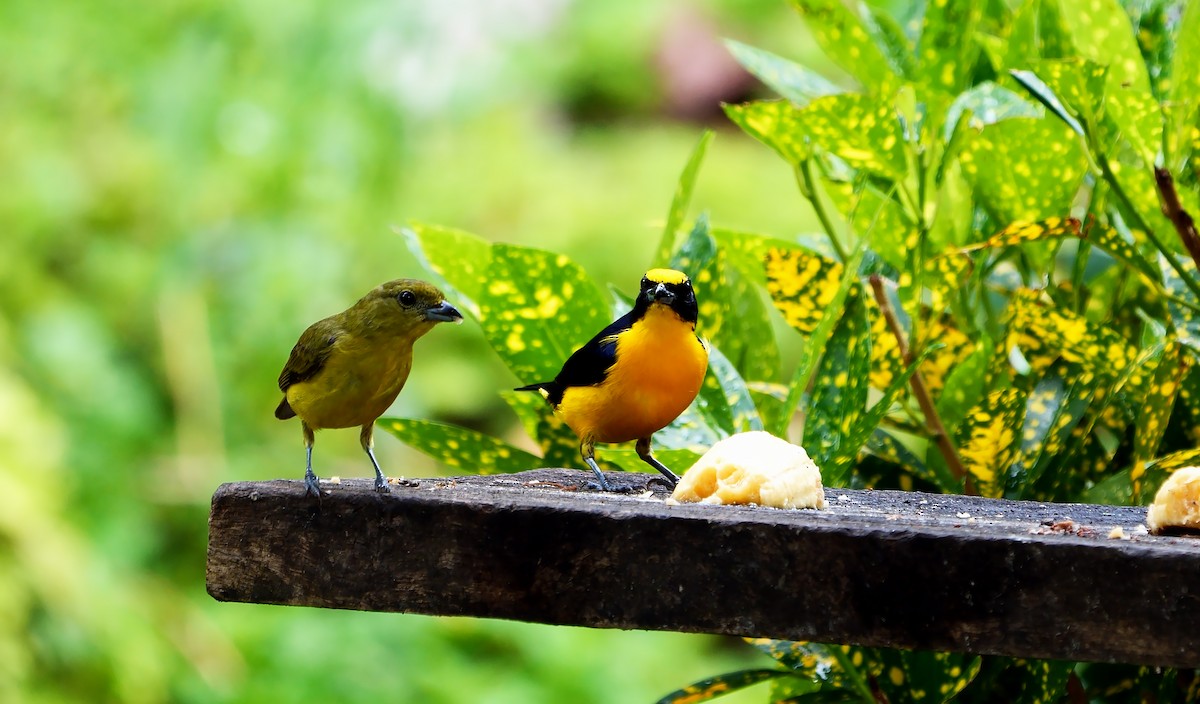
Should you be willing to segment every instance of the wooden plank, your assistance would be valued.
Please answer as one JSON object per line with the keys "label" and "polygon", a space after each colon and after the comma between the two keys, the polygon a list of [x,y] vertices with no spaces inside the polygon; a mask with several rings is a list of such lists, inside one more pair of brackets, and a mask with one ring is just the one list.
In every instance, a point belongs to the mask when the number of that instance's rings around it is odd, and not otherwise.
{"label": "wooden plank", "polygon": [[[636,490],[628,494],[598,494],[584,488],[590,473],[567,470],[539,470],[513,475],[420,480],[416,486],[394,486],[391,495],[375,494],[368,479],[344,480],[317,502],[304,496],[302,481],[222,484],[213,497],[207,575],[209,593],[219,600],[483,617],[610,628],[670,630],[1074,660],[1125,662],[1157,666],[1200,667],[1200,538],[1136,535],[1145,508],[1020,502],[908,492],[826,489],[830,507],[823,511],[664,504],[665,492],[643,493],[650,475],[613,473],[610,482]],[[1108,537],[1117,525],[1132,539]]]}

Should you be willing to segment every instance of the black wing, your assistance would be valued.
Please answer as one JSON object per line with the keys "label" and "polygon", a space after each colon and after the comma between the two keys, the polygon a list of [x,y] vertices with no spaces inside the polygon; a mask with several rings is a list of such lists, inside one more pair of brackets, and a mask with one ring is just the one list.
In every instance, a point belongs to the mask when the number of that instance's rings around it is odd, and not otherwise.
{"label": "black wing", "polygon": [[523,391],[544,390],[547,399],[551,405],[556,407],[561,401],[565,390],[570,387],[589,386],[601,383],[606,377],[609,370],[616,362],[616,336],[632,327],[634,319],[632,311],[609,325],[598,333],[569,357],[553,381],[537,383],[515,389]]}

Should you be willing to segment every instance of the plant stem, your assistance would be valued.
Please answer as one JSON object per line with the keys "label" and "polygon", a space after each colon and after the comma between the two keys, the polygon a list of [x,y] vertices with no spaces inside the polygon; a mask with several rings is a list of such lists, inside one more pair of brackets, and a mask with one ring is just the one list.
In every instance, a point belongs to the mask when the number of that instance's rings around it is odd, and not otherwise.
{"label": "plant stem", "polygon": [[[972,495],[976,493],[972,480],[965,468],[938,414],[920,370],[916,368],[910,378],[910,385],[921,409],[934,440],[955,478],[959,480],[965,480],[965,492]],[[889,327],[897,341],[898,348],[906,365],[912,365],[914,358],[899,322],[887,299],[880,276],[872,275],[869,280],[876,301]]]}
{"label": "plant stem", "polygon": [[1161,202],[1161,209],[1164,215],[1171,221],[1196,265],[1200,270],[1200,235],[1198,235],[1194,221],[1190,214],[1183,208],[1170,171],[1162,167],[1156,167],[1154,171],[1155,179]]}
{"label": "plant stem", "polygon": [[1200,285],[1191,274],[1184,269],[1174,255],[1156,235],[1117,180],[1109,165],[1107,158],[1103,153],[1096,153],[1095,159],[1103,177],[1114,193],[1136,221],[1136,225],[1144,232],[1147,238],[1162,254],[1184,283],[1200,301]]}
{"label": "plant stem", "polygon": [[796,173],[802,192],[812,204],[814,211],[830,239],[831,244],[842,262],[846,261],[847,253],[840,239],[838,231],[835,227],[822,201],[819,186],[811,171],[812,165],[812,159],[817,157],[809,157],[811,158],[796,166]]}

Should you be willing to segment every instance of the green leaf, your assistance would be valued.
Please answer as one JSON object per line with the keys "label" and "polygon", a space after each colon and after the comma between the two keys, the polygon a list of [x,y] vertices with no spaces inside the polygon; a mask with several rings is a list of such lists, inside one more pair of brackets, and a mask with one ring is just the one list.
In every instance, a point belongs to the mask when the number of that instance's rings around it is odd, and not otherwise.
{"label": "green leaf", "polygon": [[1061,464],[1062,454],[1073,432],[1088,410],[1098,391],[1097,378],[1093,375],[1079,372],[1077,368],[1066,363],[1058,363],[1036,382],[1028,396],[1022,433],[1020,455],[1025,474],[1022,486],[1014,487],[1011,498],[1021,498],[1024,488],[1034,485],[1048,469],[1056,463]]}
{"label": "green leaf", "polygon": [[[1159,259],[1162,281],[1167,292],[1175,297],[1167,300],[1168,311],[1180,341],[1194,350],[1200,350],[1200,311],[1181,302],[1194,300],[1192,294],[1177,271],[1165,260],[1168,255],[1160,254]],[[1195,263],[1189,256],[1176,256],[1176,261],[1183,270],[1195,279],[1200,277]]]}
{"label": "green leaf", "polygon": [[975,39],[977,28],[981,20],[983,3],[966,0],[930,0],[926,5],[918,51],[921,79],[924,84],[952,94],[957,94],[966,87],[980,49]]}
{"label": "green leaf", "polygon": [[1191,134],[1196,133],[1197,113],[1200,108],[1200,43],[1194,39],[1200,35],[1200,3],[1192,1],[1187,3],[1177,26],[1173,60],[1170,69],[1169,104],[1173,106],[1168,115],[1167,143],[1164,147],[1170,160],[1167,165],[1178,174],[1184,166]]}
{"label": "green leaf", "polygon": [[1070,0],[1065,7],[1069,13],[1071,25],[1071,34],[1078,54],[1098,64],[1109,66],[1109,89],[1126,86],[1138,92],[1150,93],[1149,78],[1131,26],[1130,18],[1117,0]]}
{"label": "green leaf", "polygon": [[853,168],[863,170],[894,181],[902,181],[906,178],[908,166],[902,129],[895,106],[888,101],[866,95],[850,93],[825,97],[814,101],[800,111],[800,119],[807,139],[839,157]]}
{"label": "green leaf", "polygon": [[492,262],[488,283],[480,294],[481,328],[488,342],[517,377],[525,384],[554,378],[569,355],[609,323],[605,296],[580,267],[565,256],[541,250],[505,244],[494,244],[492,250]]}
{"label": "green leaf", "polygon": [[[774,435],[786,439],[788,426],[798,407],[803,393],[808,387],[836,322],[840,319],[844,304],[857,282],[858,272],[866,252],[865,242],[855,250],[845,266],[834,294],[825,307],[821,320],[808,339],[803,353],[792,376],[786,401],[777,426],[771,431]],[[771,280],[771,272],[768,268],[768,279]],[[779,304],[773,291],[772,298]],[[786,292],[788,287],[783,287],[782,291]],[[777,272],[785,276],[787,272]]]}
{"label": "green leaf", "polygon": [[825,96],[845,92],[843,88],[805,67],[764,50],[749,46],[727,38],[724,43],[732,55],[743,67],[782,97],[798,106],[802,106],[814,99]]}
{"label": "green leaf", "polygon": [[960,158],[963,172],[975,187],[977,197],[997,221],[1004,222],[1036,220],[1068,213],[1086,172],[1087,164],[1085,155],[1069,129],[1056,121],[1046,119],[1014,118],[989,125],[966,140]]}
{"label": "green leaf", "polygon": [[752,669],[729,673],[706,679],[671,693],[658,700],[657,704],[693,704],[704,701],[772,679],[790,675],[786,670]]}
{"label": "green leaf", "polygon": [[765,429],[745,382],[734,366],[718,348],[709,346],[709,372],[706,376],[698,400],[704,414],[712,418],[714,427],[719,427],[727,435]]}
{"label": "green leaf", "polygon": [[447,297],[460,310],[479,321],[481,314],[479,301],[483,284],[488,279],[491,259],[491,245],[480,237],[458,230],[414,222],[398,231],[404,239],[409,250]]}
{"label": "green leaf", "polygon": [[827,486],[844,486],[853,462],[863,443],[853,444],[855,426],[866,410],[870,364],[870,337],[865,305],[861,292],[847,296],[845,309],[825,346],[813,380],[812,392],[806,410],[802,444],[822,471],[823,480]]}
{"label": "green leaf", "polygon": [[1056,0],[1038,0],[1021,3],[1012,19],[1008,38],[1004,45],[1004,68],[1014,68],[1027,66],[1037,59],[1060,59],[1076,55],[1073,41]]}
{"label": "green leaf", "polygon": [[696,179],[707,149],[715,133],[708,129],[703,134],[691,153],[681,175],[670,207],[662,236],[653,259],[655,266],[661,266],[667,262],[674,248],[678,229],[684,220],[691,201]]}
{"label": "green leaf", "polygon": [[[969,685],[980,672],[982,661],[980,656],[967,654],[923,651],[899,650],[898,654],[901,662],[901,667],[893,666],[877,680],[883,691],[892,701],[903,701],[910,697],[918,701],[927,699],[937,702],[950,702]],[[926,697],[917,696],[918,692],[927,693]]]}
{"label": "green leaf", "polygon": [[739,105],[724,105],[724,111],[728,117],[748,134],[774,150],[790,164],[797,166],[809,156],[810,151],[808,146],[804,141],[804,128],[801,123],[799,109],[788,101],[758,101]]}
{"label": "green leaf", "polygon": [[505,389],[498,392],[501,397],[515,413],[520,421],[522,426],[531,439],[538,440],[538,427],[544,414],[548,408],[548,404],[540,393],[510,390]]}
{"label": "green leaf", "polygon": [[378,421],[379,426],[391,433],[403,442],[446,465],[473,473],[485,474],[518,472],[540,466],[542,462],[540,458],[511,446],[493,437],[460,427],[426,420],[385,417]]}
{"label": "green leaf", "polygon": [[1002,497],[1007,475],[1018,457],[1026,400],[1025,394],[1015,387],[989,393],[964,419],[957,433],[957,445],[959,454],[968,473],[974,480],[980,495],[990,497]]}
{"label": "green leaf", "polygon": [[924,462],[919,455],[899,440],[890,431],[877,427],[866,444],[866,449],[873,455],[897,465],[916,477],[935,485],[948,492],[956,492],[961,490],[961,482],[955,480],[951,474],[943,468],[942,476]]}
{"label": "green leaf", "polygon": [[1067,692],[1068,680],[1075,666],[1073,662],[1043,660],[1018,660],[1009,666],[1020,679],[1020,701],[1027,704],[1053,704],[1062,701]]}
{"label": "green leaf", "polygon": [[897,76],[906,79],[912,76],[916,71],[915,51],[897,20],[890,13],[890,9],[863,3],[860,7],[865,13],[863,24],[872,39],[888,61],[892,72]]}
{"label": "green leaf", "polygon": [[800,13],[817,43],[828,57],[865,87],[871,90],[877,90],[894,82],[895,78],[888,61],[875,44],[860,17],[839,0],[792,0],[792,4]]}
{"label": "green leaf", "polygon": [[970,126],[976,129],[1012,118],[1040,118],[1044,115],[1042,109],[1026,100],[1016,93],[988,80],[960,94],[953,102],[948,110],[943,136],[946,141],[950,140],[959,119],[965,114],[970,114]]}
{"label": "green leaf", "polygon": [[983,343],[976,345],[964,359],[953,367],[944,382],[942,391],[936,398],[936,409],[948,433],[953,434],[969,409],[975,406],[983,396],[985,389],[986,368],[993,353],[991,339],[985,339]]}
{"label": "green leaf", "polygon": [[[1162,282],[1159,269],[1138,250],[1133,243],[1127,240],[1114,228],[1093,223],[1089,223],[1082,233],[1083,238],[1116,259],[1123,262],[1137,271],[1149,284],[1160,287]],[[1182,281],[1175,277],[1182,287]]]}
{"label": "green leaf", "polygon": [[1152,375],[1136,416],[1133,453],[1133,467],[1130,475],[1135,501],[1143,494],[1144,486],[1142,482],[1146,464],[1156,455],[1167,428],[1183,378],[1184,368],[1179,343],[1169,340],[1164,345],[1162,355]]}

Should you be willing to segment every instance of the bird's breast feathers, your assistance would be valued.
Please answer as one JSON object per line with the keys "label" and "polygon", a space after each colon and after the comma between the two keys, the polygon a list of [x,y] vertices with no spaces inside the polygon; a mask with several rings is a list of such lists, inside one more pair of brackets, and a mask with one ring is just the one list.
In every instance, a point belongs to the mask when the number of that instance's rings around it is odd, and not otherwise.
{"label": "bird's breast feathers", "polygon": [[288,387],[285,395],[292,408],[313,428],[339,428],[359,426],[372,421],[383,413],[395,399],[407,379],[412,363],[411,344],[384,345],[363,340],[352,334],[338,339],[334,353],[330,355],[321,371],[310,379]]}
{"label": "bird's breast feathers", "polygon": [[696,337],[693,324],[685,322],[666,305],[652,305],[629,329],[616,334],[616,360],[601,383],[589,386],[573,386],[566,389],[558,409],[564,419],[580,436],[603,442],[621,442],[646,437],[670,423],[687,408],[699,391],[707,368],[708,348]]}

